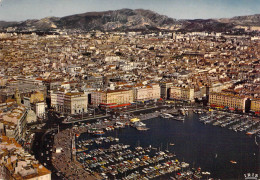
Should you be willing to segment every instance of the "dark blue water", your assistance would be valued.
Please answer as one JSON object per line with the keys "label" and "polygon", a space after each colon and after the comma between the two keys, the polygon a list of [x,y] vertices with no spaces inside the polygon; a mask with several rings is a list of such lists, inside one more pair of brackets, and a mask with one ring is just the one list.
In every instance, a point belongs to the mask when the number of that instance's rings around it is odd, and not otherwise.
{"label": "dark blue water", "polygon": [[[198,117],[196,114],[192,114],[185,118],[185,123],[169,119],[157,118],[144,121],[150,129],[142,132],[130,127],[105,134],[109,136],[116,136],[120,139],[120,143],[127,144],[134,146],[141,145],[139,146],[146,147],[150,145],[165,150],[168,143],[168,148],[170,152],[174,152],[179,160],[184,161],[189,163],[191,167],[201,167],[203,171],[207,171],[211,172],[211,177],[225,179],[243,179],[245,173],[259,173],[260,165],[259,147],[255,143],[254,138],[248,136],[243,133],[238,133],[218,126],[206,125],[198,121]],[[230,160],[236,161],[238,164],[231,164]],[[170,146],[169,143],[174,143],[174,146]]]}

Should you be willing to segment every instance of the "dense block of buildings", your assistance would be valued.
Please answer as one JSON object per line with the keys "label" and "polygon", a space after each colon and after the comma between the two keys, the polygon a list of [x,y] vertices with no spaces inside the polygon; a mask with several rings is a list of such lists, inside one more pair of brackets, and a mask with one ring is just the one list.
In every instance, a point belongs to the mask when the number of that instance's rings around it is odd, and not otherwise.
{"label": "dense block of buildings", "polygon": [[20,144],[18,144],[14,138],[10,138],[6,136],[0,136],[0,179],[11,180],[25,180],[23,179],[30,180],[51,180],[51,171],[50,171],[43,166],[36,160],[34,156],[28,153],[22,148]]}
{"label": "dense block of buildings", "polygon": [[8,102],[0,104],[0,129],[6,136],[14,138],[16,141],[21,142],[23,139],[25,135],[25,128],[27,123],[31,121],[30,117],[28,117],[28,113],[29,111],[25,106],[17,104],[15,101],[12,101]]}
{"label": "dense block of buildings", "polygon": [[0,89],[0,103],[3,102],[4,102],[9,99],[12,99],[17,91],[19,91],[22,100],[24,96],[25,97],[32,97],[30,96],[36,92],[40,92],[43,93],[45,99],[46,97],[46,87],[42,85],[34,84],[32,84],[25,82],[18,80],[20,81],[18,81],[14,83],[10,83],[9,81],[9,85],[5,86],[4,88]]}
{"label": "dense block of buildings", "polygon": [[[12,99],[17,88],[20,92],[22,103],[33,94],[38,91],[44,93],[45,103],[52,106],[59,112],[65,112],[64,106],[65,92],[58,93],[57,90],[62,88],[68,92],[81,92],[87,89],[106,92],[109,85],[116,84],[110,91],[125,90],[130,89],[123,85],[131,86],[132,94],[128,99],[114,93],[100,93],[96,95],[92,93],[92,103],[96,105],[104,102],[111,102],[115,104],[128,103],[132,101],[144,101],[157,99],[158,86],[150,87],[154,83],[160,83],[160,97],[164,99],[175,99],[187,101],[202,100],[212,92],[220,92],[225,89],[245,83],[254,85],[254,87],[240,90],[239,94],[244,95],[251,94],[251,97],[259,97],[260,86],[259,81],[259,61],[260,55],[259,33],[241,35],[210,32],[171,33],[165,32],[140,33],[126,32],[110,32],[102,33],[97,31],[89,33],[50,35],[42,36],[35,34],[2,33],[0,55],[3,60],[0,64],[0,87],[0,102],[4,103],[7,99]],[[36,114],[38,118],[43,116],[45,106],[43,102],[38,101],[30,104],[31,108]],[[66,112],[81,113],[86,108],[75,105],[66,105]],[[139,86],[140,82],[146,85]],[[122,86],[116,85],[121,83]]]}

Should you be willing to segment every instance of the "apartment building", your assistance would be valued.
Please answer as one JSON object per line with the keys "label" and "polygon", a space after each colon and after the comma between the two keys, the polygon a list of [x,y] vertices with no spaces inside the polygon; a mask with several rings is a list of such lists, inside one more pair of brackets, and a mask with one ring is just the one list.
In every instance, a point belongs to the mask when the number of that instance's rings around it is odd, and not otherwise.
{"label": "apartment building", "polygon": [[122,104],[129,103],[133,102],[133,90],[117,89],[119,90],[115,90],[97,91],[93,91],[91,94],[91,103],[95,106],[97,106],[102,103],[105,104],[115,104],[119,105]]}
{"label": "apartment building", "polygon": [[152,84],[148,85],[138,85],[134,86],[133,90],[134,96],[134,101],[142,101],[155,100],[160,98],[160,89],[161,91],[159,84]]}
{"label": "apartment building", "polygon": [[191,87],[184,85],[185,86],[178,85],[180,86],[172,86],[170,89],[170,99],[174,99],[179,100],[189,101],[193,102],[194,100],[194,98],[195,92],[193,87]]}
{"label": "apartment building", "polygon": [[82,92],[68,92],[61,90],[59,91],[53,92],[53,90],[50,94],[51,98],[51,108],[52,106],[55,110],[56,111],[63,113],[65,113],[74,114],[87,112],[88,98],[87,94],[86,94]]}
{"label": "apartment building", "polygon": [[247,100],[248,99],[244,96],[236,95],[228,93],[222,93],[224,92],[219,93],[215,92],[211,92],[209,96],[209,102],[210,106],[214,107],[227,108],[231,110],[237,110],[245,112],[245,111],[249,109],[249,107],[246,102]]}
{"label": "apartment building", "polygon": [[253,98],[255,99],[251,99],[251,103],[250,108],[251,111],[257,113],[255,114],[260,114],[260,98]]}
{"label": "apartment building", "polygon": [[51,107],[55,109],[55,111],[62,112],[64,112],[64,93],[65,95],[64,91],[51,91],[50,95],[51,99]]}
{"label": "apartment building", "polygon": [[69,92],[64,94],[64,111],[65,113],[74,114],[87,112],[88,96],[82,92]]}

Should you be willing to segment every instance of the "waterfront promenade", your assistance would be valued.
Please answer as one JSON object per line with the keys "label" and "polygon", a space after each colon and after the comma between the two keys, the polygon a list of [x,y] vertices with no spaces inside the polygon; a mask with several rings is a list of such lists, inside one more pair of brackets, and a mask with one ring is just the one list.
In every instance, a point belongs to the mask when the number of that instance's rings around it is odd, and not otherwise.
{"label": "waterfront promenade", "polygon": [[[106,115],[98,115],[90,117],[84,117],[80,119],[77,119],[73,118],[68,121],[65,121],[66,124],[71,124],[75,123],[80,122],[88,121],[97,119],[108,118],[112,115],[108,114]],[[131,109],[121,110],[122,113],[131,113],[138,112],[146,110],[150,110],[154,109],[163,108],[164,106],[159,107],[157,106],[148,106],[150,107],[141,108]]]}
{"label": "waterfront promenade", "polygon": [[100,179],[98,175],[92,174],[91,174],[85,170],[84,169],[80,163],[76,161],[74,156],[72,154],[72,141],[74,133],[75,132],[71,129],[67,129],[62,131],[55,135],[54,142],[54,147],[57,149],[61,149],[61,152],[58,153],[54,152],[52,154],[52,163],[54,167],[59,173],[56,174],[59,176],[63,176],[64,179],[73,180],[83,180],[87,179],[89,180]]}

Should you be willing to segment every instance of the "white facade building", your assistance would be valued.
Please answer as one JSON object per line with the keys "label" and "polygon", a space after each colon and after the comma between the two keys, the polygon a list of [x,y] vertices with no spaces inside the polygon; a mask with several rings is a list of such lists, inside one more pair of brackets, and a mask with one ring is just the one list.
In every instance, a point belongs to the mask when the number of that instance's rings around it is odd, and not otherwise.
{"label": "white facade building", "polygon": [[148,85],[143,85],[135,86],[134,89],[134,100],[137,101],[143,101],[159,99],[160,98],[160,94],[161,90],[159,84],[152,84]]}
{"label": "white facade building", "polygon": [[82,92],[68,92],[70,93],[66,93],[64,97],[64,110],[66,113],[75,114],[79,113],[83,113],[87,112],[88,96]]}
{"label": "white facade building", "polygon": [[37,117],[41,117],[41,118],[45,117],[45,111],[46,103],[44,102],[39,102],[35,104],[35,110]]}

